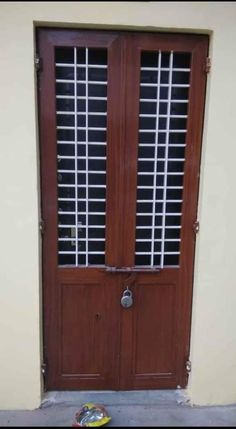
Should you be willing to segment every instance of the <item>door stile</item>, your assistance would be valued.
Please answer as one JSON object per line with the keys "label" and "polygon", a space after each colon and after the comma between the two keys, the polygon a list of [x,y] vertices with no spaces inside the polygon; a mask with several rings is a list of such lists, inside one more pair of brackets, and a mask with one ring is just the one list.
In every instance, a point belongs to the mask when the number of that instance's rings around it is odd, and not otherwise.
{"label": "door stile", "polygon": [[[138,135],[139,113],[139,64],[140,60],[132,45],[132,35],[128,34],[123,38],[123,52],[125,68],[124,73],[124,80],[126,84],[124,91],[126,95],[123,120],[124,124],[123,145],[123,172],[122,181],[123,189],[122,193],[123,199],[123,235],[122,256],[121,267],[133,267],[135,264],[135,237],[136,215],[136,198],[137,176]],[[121,308],[121,352],[122,358],[120,362],[119,390],[125,390],[131,387],[132,383],[132,346],[133,336],[132,332],[133,326],[133,314],[134,308],[126,309]],[[121,294],[126,288],[126,280],[130,278],[130,273],[123,273],[121,285]],[[135,282],[132,282],[129,287],[135,295]]]}
{"label": "door stile", "polygon": [[124,168],[123,177],[123,234],[124,240],[123,245],[122,266],[127,267],[133,267],[135,264],[135,236],[136,218],[137,170],[138,148],[139,109],[139,89],[140,67],[140,58],[133,46],[133,37],[129,33],[124,40],[124,55],[126,67],[125,73],[126,89],[126,94],[130,94],[126,97],[124,123],[125,123],[124,144],[124,160],[123,164]]}
{"label": "door stile", "polygon": [[124,190],[123,188],[124,164],[123,158],[124,144],[124,115],[125,85],[122,37],[120,36],[112,45],[109,50],[108,75],[108,108],[107,139],[107,181],[106,186],[107,190],[106,211],[106,266],[121,266],[122,262],[122,256],[123,224],[124,220],[123,215],[123,207],[122,198]]}
{"label": "door stile", "polygon": [[54,345],[58,343],[59,333],[58,317],[59,311],[57,304],[50,305],[50,303],[59,303],[59,290],[57,287],[57,179],[56,162],[57,156],[56,143],[56,126],[55,86],[53,81],[54,71],[54,47],[48,40],[47,33],[41,32],[39,38],[39,50],[44,66],[43,73],[40,73],[39,92],[39,107],[40,141],[41,175],[42,207],[42,215],[45,225],[45,229],[42,244],[43,266],[43,281],[44,285],[43,292],[44,346],[45,355],[44,360],[48,369],[50,360],[54,362],[53,371],[47,371],[46,384],[46,389],[55,382],[55,376],[58,372],[57,348]]}
{"label": "door stile", "polygon": [[[124,191],[123,186],[124,166],[124,121],[125,99],[125,83],[123,53],[123,39],[120,35],[109,49],[108,60],[108,89],[107,106],[108,112],[107,135],[107,174],[106,187],[107,191],[106,202],[106,244],[105,248],[106,256],[105,262],[107,267],[111,266],[118,267],[122,265],[123,221],[123,207],[122,198]],[[116,339],[114,343],[113,358],[113,379],[110,386],[115,390],[119,390],[120,364],[120,349],[121,309],[119,304],[121,293],[122,274],[114,274],[107,272],[106,277],[111,289],[111,295],[113,302],[113,308],[117,310],[114,316],[116,329],[113,334]],[[112,299],[108,297],[108,300]]]}

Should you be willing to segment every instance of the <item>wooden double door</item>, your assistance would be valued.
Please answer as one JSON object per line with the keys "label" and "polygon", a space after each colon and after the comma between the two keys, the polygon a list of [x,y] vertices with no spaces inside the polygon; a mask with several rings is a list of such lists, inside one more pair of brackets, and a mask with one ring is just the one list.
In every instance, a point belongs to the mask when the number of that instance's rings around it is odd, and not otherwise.
{"label": "wooden double door", "polygon": [[[43,244],[43,302],[44,324],[44,357],[46,365],[46,389],[148,389],[185,387],[187,382],[186,362],[189,356],[189,347],[195,237],[194,224],[196,220],[200,159],[206,77],[205,68],[208,46],[207,36],[193,35],[52,29],[42,28],[37,31],[37,43],[41,66],[38,75],[42,215],[44,223]],[[129,306],[122,306],[124,295]]]}

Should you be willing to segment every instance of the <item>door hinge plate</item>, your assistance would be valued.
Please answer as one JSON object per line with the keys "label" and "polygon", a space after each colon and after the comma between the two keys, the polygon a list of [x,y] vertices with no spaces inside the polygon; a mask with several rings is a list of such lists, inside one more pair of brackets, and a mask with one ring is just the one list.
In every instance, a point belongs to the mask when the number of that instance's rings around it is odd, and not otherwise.
{"label": "door hinge plate", "polygon": [[42,69],[42,60],[37,53],[34,58],[34,63],[36,72],[41,71]]}
{"label": "door hinge plate", "polygon": [[193,230],[196,235],[198,233],[200,228],[199,222],[197,219],[193,224]]}
{"label": "door hinge plate", "polygon": [[189,374],[190,373],[192,368],[191,361],[188,359],[186,362],[186,366],[185,364],[187,374]]}
{"label": "door hinge plate", "polygon": [[45,223],[43,219],[41,219],[39,223],[39,228],[42,235],[44,234],[45,230]]}
{"label": "door hinge plate", "polygon": [[47,363],[42,363],[41,366],[41,372],[43,376],[45,376],[47,367],[46,364]]}
{"label": "door hinge plate", "polygon": [[206,57],[205,68],[205,72],[208,73],[210,72],[211,68],[211,59],[210,57]]}

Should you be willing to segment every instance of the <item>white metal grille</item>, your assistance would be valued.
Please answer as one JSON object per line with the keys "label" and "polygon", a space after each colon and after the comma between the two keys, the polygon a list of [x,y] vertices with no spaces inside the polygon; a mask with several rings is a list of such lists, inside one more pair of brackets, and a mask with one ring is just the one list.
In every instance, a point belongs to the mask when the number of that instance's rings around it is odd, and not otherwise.
{"label": "white metal grille", "polygon": [[94,265],[105,265],[105,259],[106,175],[106,132],[107,110],[107,49],[77,48],[71,48],[56,48],[56,90],[57,122],[58,184],[58,253],[59,265],[85,266]]}
{"label": "white metal grille", "polygon": [[179,265],[182,204],[182,196],[185,154],[185,141],[187,124],[189,83],[190,79],[190,53],[160,52],[142,52],[141,63],[139,133],[138,176],[136,226],[136,240],[135,263],[141,266],[174,267]]}

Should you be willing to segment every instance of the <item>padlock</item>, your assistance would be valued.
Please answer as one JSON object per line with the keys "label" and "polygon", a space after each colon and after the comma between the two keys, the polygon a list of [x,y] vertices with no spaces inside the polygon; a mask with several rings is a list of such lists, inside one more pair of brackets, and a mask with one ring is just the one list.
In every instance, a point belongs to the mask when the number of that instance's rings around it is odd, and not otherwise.
{"label": "padlock", "polygon": [[121,304],[124,308],[128,308],[132,306],[133,302],[132,293],[130,289],[129,291],[128,287],[123,293],[121,300]]}

